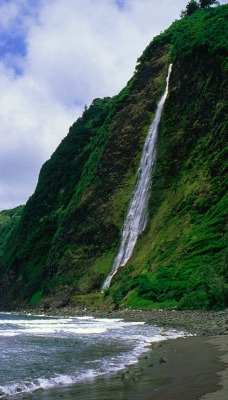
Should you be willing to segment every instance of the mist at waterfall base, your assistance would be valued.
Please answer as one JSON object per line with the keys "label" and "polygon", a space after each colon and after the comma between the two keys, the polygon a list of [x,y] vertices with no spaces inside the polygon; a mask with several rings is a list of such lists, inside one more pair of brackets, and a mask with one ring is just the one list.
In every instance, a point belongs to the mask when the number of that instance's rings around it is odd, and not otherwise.
{"label": "mist at waterfall base", "polygon": [[93,380],[95,377],[117,371],[132,363],[136,362],[140,354],[147,351],[149,343],[156,341],[183,336],[184,332],[166,331],[159,327],[147,325],[142,322],[125,322],[120,319],[98,319],[91,317],[74,317],[62,318],[26,315],[19,315],[12,313],[0,313],[0,332],[1,348],[0,371],[0,398],[14,399],[23,398],[25,393],[40,389],[52,389],[69,385],[75,385]]}
{"label": "mist at waterfall base", "polygon": [[133,251],[139,235],[142,233],[146,226],[148,213],[148,206],[152,184],[152,174],[156,159],[156,147],[158,128],[161,117],[163,107],[168,94],[169,82],[170,76],[172,69],[172,65],[170,63],[166,80],[166,86],[165,91],[157,106],[155,117],[150,127],[144,144],[140,163],[137,175],[137,181],[130,203],[129,208],[122,231],[119,251],[114,261],[111,272],[106,279],[102,287],[102,292],[106,291],[109,287],[112,279],[120,267],[124,266],[132,255]]}

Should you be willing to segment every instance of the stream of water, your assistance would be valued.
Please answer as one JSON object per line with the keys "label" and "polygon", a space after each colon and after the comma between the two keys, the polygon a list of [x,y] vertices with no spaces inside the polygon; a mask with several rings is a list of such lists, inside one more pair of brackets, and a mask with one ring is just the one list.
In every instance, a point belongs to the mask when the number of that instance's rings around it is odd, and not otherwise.
{"label": "stream of water", "polygon": [[130,203],[128,212],[123,226],[119,251],[115,259],[110,273],[106,279],[102,287],[102,292],[108,289],[112,279],[120,267],[124,266],[132,255],[138,236],[142,233],[146,226],[148,213],[148,206],[152,183],[152,174],[156,159],[157,140],[158,128],[161,117],[163,107],[168,94],[169,82],[170,76],[172,69],[172,64],[169,65],[168,74],[166,80],[166,86],[165,91],[157,106],[155,117],[149,129],[144,145],[141,159],[137,174],[137,179],[136,184]]}

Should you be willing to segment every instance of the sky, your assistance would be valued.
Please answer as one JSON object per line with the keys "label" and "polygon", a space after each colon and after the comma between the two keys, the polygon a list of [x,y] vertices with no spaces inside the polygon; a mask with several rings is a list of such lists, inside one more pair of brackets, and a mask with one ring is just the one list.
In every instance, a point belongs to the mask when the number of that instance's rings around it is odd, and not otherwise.
{"label": "sky", "polygon": [[[175,19],[179,19],[180,12],[187,4],[188,0],[17,0],[0,0],[0,211],[24,204],[35,189],[42,164],[47,160],[68,132],[69,128],[82,113],[85,105],[89,106],[93,99],[117,94],[126,84],[133,74],[137,59],[153,38],[168,27]],[[220,1],[221,5],[227,1]]]}

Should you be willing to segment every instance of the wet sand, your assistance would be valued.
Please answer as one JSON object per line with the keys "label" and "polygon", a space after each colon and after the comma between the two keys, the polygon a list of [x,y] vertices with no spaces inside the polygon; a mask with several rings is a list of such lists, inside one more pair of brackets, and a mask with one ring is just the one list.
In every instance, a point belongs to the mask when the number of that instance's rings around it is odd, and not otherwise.
{"label": "wet sand", "polygon": [[66,399],[71,400],[176,400],[224,400],[228,398],[228,389],[227,385],[228,375],[228,356],[227,352],[228,346],[228,335],[220,335],[222,336],[204,337],[190,337],[164,341],[160,343],[152,344],[151,349],[148,353],[143,355],[137,364],[130,366],[126,366],[125,370],[105,376],[98,377],[91,381],[85,381],[74,386],[66,387],[45,391],[38,391],[32,395],[24,395],[23,399],[48,400]]}

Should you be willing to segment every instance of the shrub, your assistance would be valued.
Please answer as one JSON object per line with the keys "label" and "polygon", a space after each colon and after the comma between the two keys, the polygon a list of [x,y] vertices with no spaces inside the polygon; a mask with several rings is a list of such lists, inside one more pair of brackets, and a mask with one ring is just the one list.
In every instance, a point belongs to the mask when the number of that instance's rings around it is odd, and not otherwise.
{"label": "shrub", "polygon": [[34,306],[41,301],[42,297],[42,291],[37,291],[32,297],[29,303],[30,303],[30,305]]}

